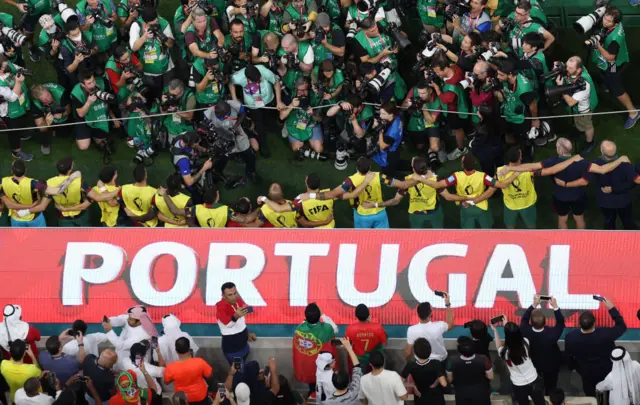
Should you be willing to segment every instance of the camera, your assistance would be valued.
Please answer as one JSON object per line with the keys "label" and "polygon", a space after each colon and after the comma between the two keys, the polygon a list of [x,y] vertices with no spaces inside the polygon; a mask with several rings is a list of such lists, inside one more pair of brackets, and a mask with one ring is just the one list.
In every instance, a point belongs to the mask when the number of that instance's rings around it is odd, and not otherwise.
{"label": "camera", "polygon": [[49,37],[49,43],[50,43],[54,40],[61,42],[66,38],[66,36],[63,30],[59,27],[57,27],[56,31],[52,34],[47,34]]}
{"label": "camera", "polygon": [[389,23],[386,29],[386,33],[391,37],[395,44],[400,50],[404,50],[411,45],[410,41],[402,32],[399,27],[396,23]]}
{"label": "camera", "polygon": [[507,33],[511,31],[515,28],[516,22],[516,20],[512,18],[505,17],[500,20],[500,22],[502,25],[502,31],[503,33]]}
{"label": "camera", "polygon": [[603,39],[605,38],[607,34],[607,30],[603,28],[602,30],[601,30],[597,33],[593,35],[583,43],[590,49],[594,49],[597,48],[597,45],[601,44]]}
{"label": "camera", "polygon": [[496,77],[489,77],[482,85],[480,90],[487,93],[491,92],[500,91],[503,87],[503,85],[501,81]]}
{"label": "camera", "polygon": [[303,110],[307,110],[309,108],[310,104],[310,100],[308,96],[300,96],[302,97],[297,97],[299,101],[298,109],[299,108]]}
{"label": "camera", "polygon": [[426,103],[427,102],[419,97],[414,97],[416,98],[411,98],[411,105],[408,109],[407,111],[412,115],[417,113],[421,111]]}
{"label": "camera", "polygon": [[606,11],[607,7],[605,6],[601,6],[592,12],[582,17],[576,21],[573,25],[574,30],[579,34],[583,35],[590,31],[603,17]]}
{"label": "camera", "polygon": [[578,77],[574,83],[558,86],[550,87],[546,87],[545,92],[545,96],[548,98],[553,98],[567,94],[572,94],[576,92],[581,91],[586,89],[586,81],[582,77]]}
{"label": "camera", "polygon": [[293,30],[293,34],[299,38],[303,38],[305,36],[306,32],[305,26],[306,22],[303,17],[298,19],[291,22],[295,25],[295,29]]}
{"label": "camera", "polygon": [[215,6],[211,5],[210,5],[206,2],[207,1],[199,0],[196,6],[204,11],[206,15],[211,16],[216,10]]}
{"label": "camera", "polygon": [[349,157],[350,157],[349,153],[346,149],[344,142],[339,142],[336,146],[336,151],[334,165],[335,169],[341,171],[347,169],[348,165]]}
{"label": "camera", "polygon": [[267,57],[269,59],[268,66],[271,71],[275,73],[277,71],[280,59],[276,54],[276,52],[274,51],[269,50],[265,50],[263,55]]}
{"label": "camera", "polygon": [[16,69],[15,75],[21,75],[27,77],[32,77],[36,74],[25,68],[21,67]]}
{"label": "camera", "polygon": [[90,94],[94,95],[98,100],[109,103],[113,102],[116,100],[116,96],[114,94],[110,93],[100,90],[96,90]]}
{"label": "camera", "polygon": [[466,90],[466,89],[474,84],[477,79],[477,75],[475,73],[471,73],[466,76],[465,79],[461,80],[459,83],[462,87],[462,88]]}
{"label": "camera", "polygon": [[206,118],[205,118],[196,125],[196,131],[201,135],[202,139],[201,145],[207,149],[209,155],[215,157],[225,156],[231,153],[235,145],[235,141],[223,138],[219,133],[215,127],[214,122]]}
{"label": "camera", "polygon": [[317,97],[319,100],[323,100],[326,90],[325,86],[321,80],[319,80],[316,85],[316,90]]}
{"label": "camera", "polygon": [[[66,108],[62,106],[54,105],[48,105],[48,106],[43,104],[43,109],[45,113],[54,115],[63,114],[66,112]],[[79,331],[75,331],[71,330],[69,334],[71,336],[78,336]]]}
{"label": "camera", "polygon": [[453,1],[448,4],[445,10],[445,19],[449,21],[453,21],[454,16],[458,16],[460,17],[470,10],[469,0],[460,0],[456,1]]}
{"label": "camera", "polygon": [[392,65],[388,62],[382,63],[382,69],[374,78],[370,80],[367,84],[368,89],[372,91],[373,93],[378,94],[388,79],[392,72],[390,66]]}
{"label": "camera", "polygon": [[258,14],[260,9],[260,5],[258,1],[248,1],[245,6],[249,14]]}
{"label": "camera", "polygon": [[[154,161],[154,157],[164,144],[168,136],[166,129],[162,124],[160,120],[153,120],[151,124],[151,142],[146,146],[142,143],[138,145],[138,149],[134,158],[134,163],[138,164],[142,163],[149,167]],[[137,98],[133,100],[131,105],[138,104],[141,100],[143,105],[145,103],[142,99]]]}
{"label": "camera", "polygon": [[147,92],[148,90],[144,84],[142,78],[142,74],[132,65],[128,65],[123,68],[123,73],[133,74],[134,76],[128,79],[127,78],[127,83],[133,86],[139,93],[143,94]]}
{"label": "camera", "polygon": [[316,44],[321,44],[325,37],[325,32],[323,28],[321,27],[317,27],[315,31],[315,37],[314,39]]}
{"label": "camera", "polygon": [[351,39],[355,39],[354,38],[358,31],[358,25],[355,21],[350,23],[348,31],[346,36],[347,40]]}
{"label": "camera", "polygon": [[231,54],[227,48],[218,46],[214,41],[214,45],[212,50],[216,52],[218,56],[224,63],[228,63],[230,62],[233,55]]}
{"label": "camera", "polygon": [[100,11],[93,11],[91,15],[92,15],[95,20],[95,22],[99,23],[107,28],[109,28],[113,27],[113,22],[106,18],[101,15]]}
{"label": "camera", "polygon": [[146,113],[148,113],[146,104],[145,100],[139,97],[132,97],[131,99],[131,103],[127,104],[125,108],[127,112],[132,113],[136,111],[137,110],[141,110],[145,112]]}
{"label": "camera", "polygon": [[159,24],[153,24],[148,27],[148,32],[152,33],[156,39],[157,39],[163,44],[167,42],[168,38],[162,31],[162,30]]}
{"label": "camera", "polygon": [[206,58],[204,61],[205,66],[208,71],[212,71],[214,76],[213,80],[219,84],[225,83],[225,77],[224,73],[220,69],[219,59]]}
{"label": "camera", "polygon": [[500,51],[500,44],[496,42],[490,42],[486,48],[480,47],[479,50],[479,56],[478,54],[479,59],[483,60],[484,61],[488,61],[493,57],[494,57],[496,53]]}
{"label": "camera", "polygon": [[161,108],[163,109],[167,109],[173,107],[178,107],[180,103],[180,102],[179,98],[175,95],[170,93],[166,93],[168,94],[165,94],[166,98],[166,100],[162,101],[161,104]]}
{"label": "camera", "polygon": [[283,55],[281,59],[281,61],[285,67],[289,70],[297,69],[298,67],[298,63],[296,55],[292,53],[286,53],[288,54]]}
{"label": "camera", "polygon": [[306,158],[311,159],[322,161],[326,161],[328,158],[327,154],[314,151],[315,150],[302,148],[298,150],[298,154],[300,159]]}
{"label": "camera", "polygon": [[78,55],[83,55],[86,57],[91,56],[92,50],[87,47],[86,45],[82,44],[81,45],[77,45],[75,48],[75,54]]}
{"label": "camera", "polygon": [[2,36],[6,37],[11,40],[12,43],[16,46],[21,46],[24,42],[26,40],[26,36],[20,33],[20,32],[9,27],[4,26],[2,23],[0,23]]}
{"label": "camera", "polygon": [[566,67],[564,63],[559,61],[555,61],[557,62],[554,62],[554,68],[546,74],[542,75],[541,76],[541,81],[545,81],[555,77],[565,75],[566,73]]}
{"label": "camera", "polygon": [[432,82],[438,78],[438,76],[433,70],[429,70],[429,71],[425,73],[424,78],[425,78],[425,82],[428,84]]}
{"label": "camera", "polygon": [[65,22],[66,23],[70,18],[74,18],[77,20],[78,18],[76,12],[71,8],[63,2],[61,0],[57,0],[58,4],[57,3],[57,8],[64,23]]}

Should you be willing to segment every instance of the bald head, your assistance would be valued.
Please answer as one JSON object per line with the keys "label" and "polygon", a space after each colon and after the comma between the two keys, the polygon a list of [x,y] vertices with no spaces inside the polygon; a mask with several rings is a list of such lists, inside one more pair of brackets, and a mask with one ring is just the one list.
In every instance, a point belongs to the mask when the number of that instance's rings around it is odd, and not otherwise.
{"label": "bald head", "polygon": [[276,183],[271,184],[271,185],[269,189],[268,198],[273,201],[280,201],[284,199],[283,193],[280,184]]}
{"label": "bald head", "polygon": [[480,75],[489,71],[490,68],[488,63],[485,61],[478,61],[474,66],[473,71],[476,75]]}
{"label": "bald head", "polygon": [[286,51],[286,49],[291,47],[298,42],[296,41],[295,37],[291,34],[287,34],[285,35],[284,35],[281,41],[281,45]]}
{"label": "bald head", "polygon": [[116,353],[113,350],[107,349],[103,351],[102,351],[98,360],[98,364],[103,367],[106,368],[111,368],[116,364],[118,357]]}
{"label": "bald head", "polygon": [[558,155],[564,156],[568,156],[571,155],[572,151],[572,145],[571,141],[566,138],[562,137],[557,140],[556,144],[556,148]]}
{"label": "bald head", "polygon": [[274,33],[272,32],[268,32],[263,39],[263,43],[268,46],[266,47],[273,50],[277,49],[277,48],[279,44],[279,40],[278,36]]}
{"label": "bald head", "polygon": [[616,155],[617,149],[616,144],[611,141],[606,140],[601,143],[601,152],[603,156],[610,158],[614,157]]}

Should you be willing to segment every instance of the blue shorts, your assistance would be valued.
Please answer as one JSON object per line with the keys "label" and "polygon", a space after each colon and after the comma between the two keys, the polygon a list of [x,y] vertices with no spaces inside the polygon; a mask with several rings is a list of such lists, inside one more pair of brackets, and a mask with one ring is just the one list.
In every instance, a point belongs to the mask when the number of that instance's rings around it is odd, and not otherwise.
{"label": "blue shorts", "polygon": [[388,229],[389,227],[388,217],[385,209],[375,215],[361,215],[354,208],[354,228],[359,229]]}
{"label": "blue shorts", "polygon": [[40,212],[33,220],[29,221],[21,221],[11,218],[11,227],[17,227],[15,228],[22,227],[28,228],[35,227],[33,228],[40,227],[46,227],[46,223],[44,215]]}
{"label": "blue shorts", "polygon": [[[313,129],[313,133],[311,139],[310,137],[309,141],[313,140],[314,141],[322,141],[323,139],[322,125],[315,125]],[[304,142],[297,139],[296,139],[289,135],[288,138],[289,142],[291,143],[300,142]]]}

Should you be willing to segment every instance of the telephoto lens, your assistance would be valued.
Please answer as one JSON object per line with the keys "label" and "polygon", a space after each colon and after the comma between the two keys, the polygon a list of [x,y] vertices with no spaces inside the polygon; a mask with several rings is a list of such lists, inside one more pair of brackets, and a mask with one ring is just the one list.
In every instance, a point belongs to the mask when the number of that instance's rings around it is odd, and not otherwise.
{"label": "telephoto lens", "polygon": [[8,27],[2,27],[2,34],[9,38],[16,46],[21,46],[26,39],[26,36],[21,34],[20,32],[15,30]]}
{"label": "telephoto lens", "polygon": [[349,154],[346,149],[342,142],[337,145],[336,154],[334,164],[335,169],[341,171],[346,170],[348,166]]}
{"label": "telephoto lens", "polygon": [[108,103],[116,100],[116,96],[113,94],[104,91],[98,90],[93,93],[99,100],[100,100]]}
{"label": "telephoto lens", "polygon": [[299,149],[298,151],[300,158],[306,158],[313,159],[321,161],[325,161],[329,158],[326,154],[314,151],[315,150],[307,149]]}
{"label": "telephoto lens", "polygon": [[591,13],[577,20],[573,25],[574,30],[578,33],[583,35],[591,30],[603,17],[606,11],[607,6],[603,6],[598,8]]}

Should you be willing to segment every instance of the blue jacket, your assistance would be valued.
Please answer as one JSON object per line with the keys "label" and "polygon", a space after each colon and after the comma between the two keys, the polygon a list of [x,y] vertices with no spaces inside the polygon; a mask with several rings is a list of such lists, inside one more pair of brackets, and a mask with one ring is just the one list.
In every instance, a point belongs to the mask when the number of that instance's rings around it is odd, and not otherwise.
{"label": "blue jacket", "polygon": [[374,155],[373,159],[376,163],[382,167],[386,167],[388,163],[387,156],[389,152],[395,152],[399,147],[402,141],[403,135],[403,129],[402,122],[399,116],[394,119],[394,120],[387,128],[383,136],[385,143],[392,145],[385,150],[381,150]]}

